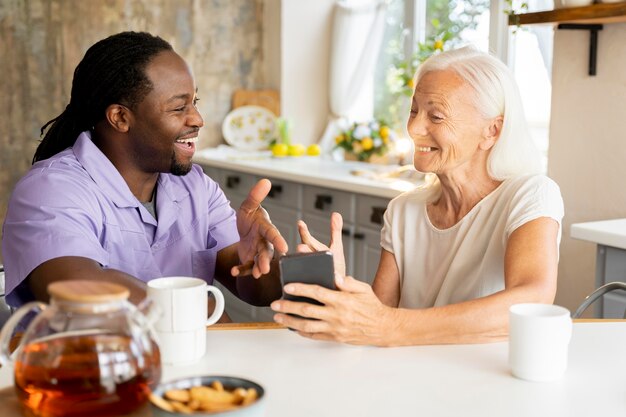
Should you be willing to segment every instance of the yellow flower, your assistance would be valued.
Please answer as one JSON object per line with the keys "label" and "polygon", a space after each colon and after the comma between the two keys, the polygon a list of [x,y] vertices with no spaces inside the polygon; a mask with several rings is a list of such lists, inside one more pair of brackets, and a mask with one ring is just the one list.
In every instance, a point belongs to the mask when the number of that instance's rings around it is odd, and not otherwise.
{"label": "yellow flower", "polygon": [[436,40],[434,43],[434,49],[437,50],[443,50],[443,48],[444,44],[442,40]]}
{"label": "yellow flower", "polygon": [[373,142],[372,138],[368,137],[366,137],[361,140],[361,145],[363,148],[363,150],[367,151],[373,148]]}
{"label": "yellow flower", "polygon": [[389,128],[386,126],[382,126],[380,129],[380,133],[379,131],[381,138],[383,138],[384,139],[388,137],[389,133]]}
{"label": "yellow flower", "polygon": [[414,86],[414,81],[413,79],[409,79],[406,84],[408,86],[406,87],[413,88]]}

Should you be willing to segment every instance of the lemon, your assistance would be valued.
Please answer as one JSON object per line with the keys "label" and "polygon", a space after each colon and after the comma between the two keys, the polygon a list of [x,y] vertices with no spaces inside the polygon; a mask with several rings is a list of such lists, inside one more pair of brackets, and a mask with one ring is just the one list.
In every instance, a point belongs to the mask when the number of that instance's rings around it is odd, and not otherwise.
{"label": "lemon", "polygon": [[380,134],[381,138],[387,138],[389,135],[389,127],[385,126],[382,126],[380,129]]}
{"label": "lemon", "polygon": [[289,146],[283,143],[277,143],[273,145],[271,149],[273,156],[278,157],[283,157],[288,155]]}
{"label": "lemon", "polygon": [[293,144],[288,146],[288,155],[291,156],[297,157],[302,156],[305,154],[306,148],[301,144]]}
{"label": "lemon", "polygon": [[321,149],[319,145],[317,144],[312,144],[308,146],[306,150],[306,154],[310,156],[319,156],[321,153]]}

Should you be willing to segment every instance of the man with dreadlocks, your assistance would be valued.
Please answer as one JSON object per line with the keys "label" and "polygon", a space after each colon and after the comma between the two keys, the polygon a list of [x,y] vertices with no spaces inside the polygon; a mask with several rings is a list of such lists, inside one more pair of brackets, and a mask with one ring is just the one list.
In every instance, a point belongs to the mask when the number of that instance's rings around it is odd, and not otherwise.
{"label": "man with dreadlocks", "polygon": [[232,209],[219,186],[191,162],[199,130],[204,123],[196,107],[198,99],[194,78],[185,61],[161,38],[146,33],[124,32],[109,37],[91,46],[74,72],[70,102],[62,113],[42,127],[43,139],[35,152],[32,168],[18,183],[10,200],[3,230],[2,247],[5,265],[7,300],[13,307],[34,299],[47,300],[46,286],[53,281],[78,279],[105,280],[123,284],[131,290],[131,301],[137,302],[145,296],[145,282],[161,276],[196,276],[211,283],[214,277],[243,300],[256,305],[267,305],[282,294],[275,274],[269,274],[274,251],[287,252],[287,244],[260,205],[272,186],[268,180],[259,180],[237,212]]}

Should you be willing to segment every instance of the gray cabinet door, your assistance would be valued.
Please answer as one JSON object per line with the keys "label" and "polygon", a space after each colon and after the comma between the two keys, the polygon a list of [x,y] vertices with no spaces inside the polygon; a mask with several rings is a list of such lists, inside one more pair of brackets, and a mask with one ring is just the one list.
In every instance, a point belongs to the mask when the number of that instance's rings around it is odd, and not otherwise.
{"label": "gray cabinet door", "polygon": [[354,244],[354,252],[353,261],[355,278],[368,283],[372,285],[379,263],[381,250],[380,243],[380,230],[357,228],[353,236]]}
{"label": "gray cabinet door", "polygon": [[297,245],[300,241],[297,226],[297,222],[300,218],[300,212],[296,209],[281,206],[277,204],[268,202],[263,202],[263,206],[267,211],[273,224],[277,227],[283,237],[287,242],[290,253],[296,252]]}

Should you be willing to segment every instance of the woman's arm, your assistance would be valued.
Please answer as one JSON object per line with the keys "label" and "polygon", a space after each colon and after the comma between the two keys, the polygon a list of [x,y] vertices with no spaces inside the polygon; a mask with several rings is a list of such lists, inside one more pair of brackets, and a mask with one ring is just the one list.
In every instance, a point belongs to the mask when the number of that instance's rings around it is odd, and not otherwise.
{"label": "woman's arm", "polygon": [[[315,298],[326,305],[318,306],[281,300],[272,304],[272,308],[281,313],[292,313],[319,320],[316,321],[299,319],[283,314],[276,314],[277,321],[297,330],[303,335],[314,339],[333,340],[349,343],[388,346],[455,343],[479,343],[503,340],[508,334],[508,309],[510,305],[521,302],[553,302],[556,290],[557,266],[558,258],[557,237],[559,226],[555,219],[539,218],[519,227],[509,238],[505,255],[505,289],[492,295],[469,301],[446,306],[423,309],[400,309],[387,306],[399,298],[399,282],[384,274],[388,271],[394,272],[387,255],[383,254],[375,285],[377,294],[366,284],[348,277],[336,280],[340,291],[331,291],[320,287],[301,284],[291,284],[285,287],[285,291],[291,294]],[[375,295],[380,294],[381,300]]]}
{"label": "woman's arm", "polygon": [[399,272],[395,258],[393,254],[384,249],[381,249],[381,257],[376,275],[372,285],[374,292],[382,303],[390,307],[398,307],[400,299],[400,281]]}
{"label": "woman's arm", "polygon": [[556,292],[558,256],[557,237],[559,226],[555,220],[548,218],[539,218],[523,225],[512,233],[507,243],[504,262],[505,274],[505,289],[492,295],[456,304],[420,310],[397,309],[398,331],[389,343],[393,345],[407,344],[476,343],[504,340],[508,334],[508,309],[512,304],[524,302],[553,303]]}

